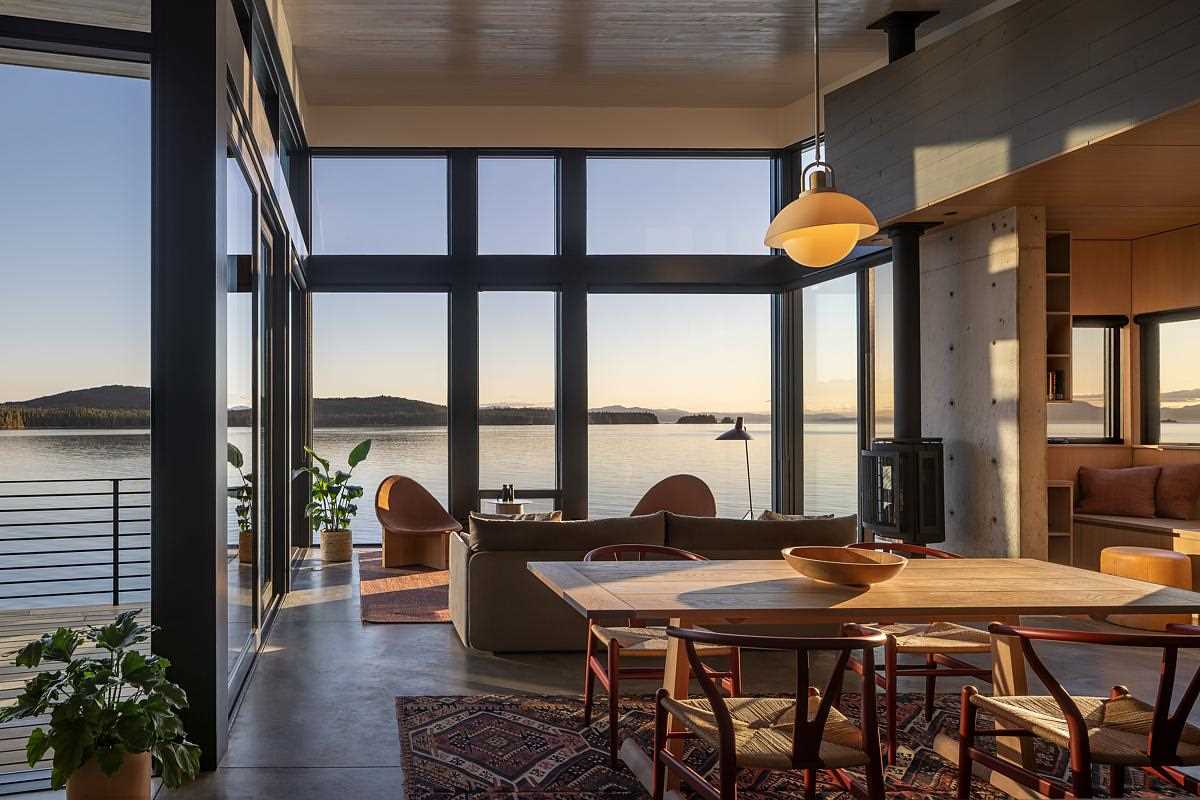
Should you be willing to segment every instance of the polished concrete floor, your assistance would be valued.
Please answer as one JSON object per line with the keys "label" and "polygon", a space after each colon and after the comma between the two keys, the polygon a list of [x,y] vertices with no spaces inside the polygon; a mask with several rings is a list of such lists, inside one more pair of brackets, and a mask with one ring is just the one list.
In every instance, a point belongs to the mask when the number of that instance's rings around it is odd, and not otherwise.
{"label": "polished concrete floor", "polygon": [[[356,564],[326,565],[309,559],[301,564],[295,590],[288,596],[246,688],[233,723],[227,755],[219,769],[182,790],[158,792],[158,798],[197,800],[247,798],[398,800],[403,797],[400,752],[393,703],[395,695],[465,695],[492,692],[578,694],[581,685],[582,655],[574,654],[499,656],[465,650],[449,625],[364,625],[359,618]],[[1105,694],[1113,684],[1124,683],[1143,698],[1152,698],[1157,679],[1158,655],[1152,651],[1125,652],[1118,658],[1100,651],[1058,646],[1043,650],[1050,668],[1075,692]],[[790,691],[791,679],[786,663],[761,652],[747,657],[747,692]],[[1180,672],[1189,677],[1198,662],[1193,658],[1182,663]],[[631,684],[631,692],[652,691],[654,686]]]}

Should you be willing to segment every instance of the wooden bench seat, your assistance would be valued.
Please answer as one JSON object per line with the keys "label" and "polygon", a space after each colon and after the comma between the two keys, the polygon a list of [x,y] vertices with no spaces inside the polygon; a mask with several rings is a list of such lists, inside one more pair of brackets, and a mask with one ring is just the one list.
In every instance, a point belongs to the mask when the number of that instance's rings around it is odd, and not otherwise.
{"label": "wooden bench seat", "polygon": [[1188,520],[1085,514],[1076,513],[1073,518],[1074,526],[1074,565],[1085,569],[1100,570],[1100,552],[1106,547],[1119,546],[1137,546],[1158,548],[1183,553],[1191,557],[1193,568],[1193,586],[1200,586],[1200,520]]}
{"label": "wooden bench seat", "polygon": [[1200,539],[1200,520],[1184,520],[1153,517],[1136,517],[1075,513],[1074,520],[1076,525],[1081,524],[1144,531],[1187,538]]}

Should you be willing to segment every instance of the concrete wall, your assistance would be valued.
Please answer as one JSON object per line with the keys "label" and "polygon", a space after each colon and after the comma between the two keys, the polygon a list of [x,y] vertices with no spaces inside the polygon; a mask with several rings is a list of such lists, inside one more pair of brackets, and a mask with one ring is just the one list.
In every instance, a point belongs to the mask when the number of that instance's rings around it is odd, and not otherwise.
{"label": "concrete wall", "polygon": [[945,439],[946,465],[947,547],[956,552],[977,556],[1046,557],[1046,454],[1044,389],[1045,229],[1043,209],[1009,209],[990,216],[926,234],[922,242],[922,332],[923,434]]}
{"label": "concrete wall", "polygon": [[1123,131],[1200,99],[1200,2],[1182,0],[1024,0],[830,94],[825,100],[830,155],[841,187],[868,204],[882,223],[1031,165]]}

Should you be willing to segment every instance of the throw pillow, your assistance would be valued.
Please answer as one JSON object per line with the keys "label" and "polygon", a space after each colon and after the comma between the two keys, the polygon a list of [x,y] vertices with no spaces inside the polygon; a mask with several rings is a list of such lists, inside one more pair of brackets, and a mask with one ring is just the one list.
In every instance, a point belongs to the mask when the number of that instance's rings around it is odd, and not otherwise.
{"label": "throw pillow", "polygon": [[477,512],[471,512],[471,516],[481,519],[492,520],[537,521],[562,522],[562,512],[558,510],[546,512],[531,512],[519,514],[501,514]]}
{"label": "throw pillow", "polygon": [[1179,519],[1191,519],[1195,516],[1197,499],[1200,494],[1200,463],[1195,464],[1175,464],[1162,466],[1156,489],[1156,514],[1160,517]]}
{"label": "throw pillow", "polygon": [[835,513],[809,515],[803,514],[783,514],[769,510],[764,510],[758,519],[761,521],[786,521],[809,520],[835,519]]}
{"label": "throw pillow", "polygon": [[1080,467],[1078,472],[1079,500],[1076,511],[1082,513],[1142,517],[1153,517],[1155,512],[1155,490],[1161,469],[1157,465],[1112,469]]}

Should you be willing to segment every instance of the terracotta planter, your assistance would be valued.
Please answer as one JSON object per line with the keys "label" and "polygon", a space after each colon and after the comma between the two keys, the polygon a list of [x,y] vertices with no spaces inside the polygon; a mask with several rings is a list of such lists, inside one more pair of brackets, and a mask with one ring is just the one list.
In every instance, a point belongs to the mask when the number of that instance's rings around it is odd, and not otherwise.
{"label": "terracotta planter", "polygon": [[111,777],[103,772],[94,758],[87,761],[68,779],[66,789],[67,800],[150,800],[152,759],[148,752],[125,755],[121,768]]}
{"label": "terracotta planter", "polygon": [[321,532],[321,546],[322,560],[326,562],[349,562],[352,558],[352,535],[350,530],[326,530]]}
{"label": "terracotta planter", "polygon": [[239,531],[238,556],[239,563],[246,564],[252,564],[255,559],[255,539],[252,531]]}

